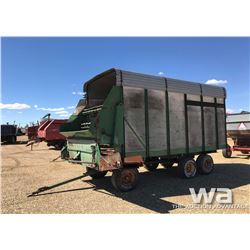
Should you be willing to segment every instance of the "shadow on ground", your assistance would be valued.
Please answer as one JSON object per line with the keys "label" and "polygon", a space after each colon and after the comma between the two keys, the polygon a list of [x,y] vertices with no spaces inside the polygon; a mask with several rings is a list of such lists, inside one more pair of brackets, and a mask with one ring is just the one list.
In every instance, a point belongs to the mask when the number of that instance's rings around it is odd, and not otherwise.
{"label": "shadow on ground", "polygon": [[86,189],[90,189],[120,198],[137,205],[159,213],[167,213],[171,210],[176,209],[175,205],[179,205],[164,200],[161,198],[166,198],[174,196],[189,195],[189,188],[194,188],[198,192],[199,188],[206,188],[209,192],[211,188],[228,188],[233,189],[250,183],[250,169],[248,164],[216,164],[214,172],[209,175],[199,175],[192,179],[182,179],[178,177],[177,168],[167,169],[159,169],[153,172],[144,172],[140,173],[138,186],[135,190],[125,193],[119,192],[114,189],[111,183],[110,177],[106,177],[102,179],[87,181],[92,187],[58,191],[41,194],[39,195],[47,195],[55,193],[82,191]]}
{"label": "shadow on ground", "polygon": [[27,144],[28,141],[27,140],[25,141],[17,141],[14,143],[8,143],[4,141],[5,142],[1,142],[1,146],[14,145]]}

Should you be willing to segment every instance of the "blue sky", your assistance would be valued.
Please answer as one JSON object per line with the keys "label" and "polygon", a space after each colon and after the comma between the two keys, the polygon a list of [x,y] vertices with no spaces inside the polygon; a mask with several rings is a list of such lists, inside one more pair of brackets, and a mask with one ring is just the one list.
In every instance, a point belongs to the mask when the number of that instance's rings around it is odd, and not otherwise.
{"label": "blue sky", "polygon": [[39,120],[43,115],[50,112],[54,118],[66,118],[74,111],[73,107],[81,97],[83,83],[97,74],[113,67],[144,73],[194,81],[202,83],[211,82],[227,88],[227,109],[236,113],[242,110],[249,110],[249,49],[250,43],[248,38],[172,38],[168,37],[162,38],[158,37],[152,38],[130,38],[126,37],[116,38],[79,38],[75,37],[67,38],[60,37],[56,38],[30,38],[1,38],[1,74],[2,78],[1,85],[1,117],[3,123],[16,121],[22,125]]}

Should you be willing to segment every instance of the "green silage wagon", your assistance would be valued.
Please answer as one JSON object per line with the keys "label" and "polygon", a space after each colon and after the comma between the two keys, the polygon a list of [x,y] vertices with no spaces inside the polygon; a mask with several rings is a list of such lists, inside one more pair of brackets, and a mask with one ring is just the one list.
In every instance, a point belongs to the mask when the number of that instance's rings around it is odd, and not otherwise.
{"label": "green silage wagon", "polygon": [[208,153],[216,152],[216,150],[226,148],[225,107],[226,92],[225,88],[162,77],[148,75],[130,72],[117,69],[111,69],[96,76],[84,84],[85,99],[80,100],[75,112],[66,123],[61,126],[60,133],[66,137],[68,143],[61,152],[61,157],[73,163],[82,164],[93,178],[104,177],[108,170],[113,172],[111,179],[114,187],[122,191],[127,191],[132,189],[136,186],[138,178],[138,167],[144,166],[150,171],[155,170],[160,162],[166,168],[172,167],[174,163],[178,164],[177,168],[181,176],[188,178],[194,177],[196,173],[209,174],[214,168],[213,160]]}

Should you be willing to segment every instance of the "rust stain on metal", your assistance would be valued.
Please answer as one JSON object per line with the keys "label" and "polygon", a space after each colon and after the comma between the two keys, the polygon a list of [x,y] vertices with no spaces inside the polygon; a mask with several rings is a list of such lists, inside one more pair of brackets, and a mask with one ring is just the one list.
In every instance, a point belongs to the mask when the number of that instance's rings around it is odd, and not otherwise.
{"label": "rust stain on metal", "polygon": [[114,170],[119,168],[121,163],[121,157],[119,152],[114,152],[116,151],[112,148],[101,148],[101,157],[99,166],[99,170],[101,171],[105,171]]}
{"label": "rust stain on metal", "polygon": [[139,165],[143,164],[143,159],[141,155],[135,155],[137,156],[133,156],[125,157],[124,160],[124,164],[141,164]]}

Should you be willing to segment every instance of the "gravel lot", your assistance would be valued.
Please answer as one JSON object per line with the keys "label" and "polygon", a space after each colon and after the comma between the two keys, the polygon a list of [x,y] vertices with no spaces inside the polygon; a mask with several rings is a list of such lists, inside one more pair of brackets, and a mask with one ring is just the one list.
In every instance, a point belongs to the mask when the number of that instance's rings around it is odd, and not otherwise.
{"label": "gravel lot", "polygon": [[[28,198],[27,195],[41,186],[53,184],[59,181],[80,175],[84,170],[80,165],[70,164],[60,159],[54,162],[50,162],[59,155],[60,152],[47,147],[45,143],[41,143],[34,147],[32,152],[25,144],[26,137],[19,137],[19,143],[15,145],[2,145],[1,194],[1,213],[119,213],[250,213],[250,173],[249,156],[244,155],[234,152],[232,158],[228,159],[223,158],[220,150],[217,154],[212,154],[216,166],[214,172],[207,176],[200,175],[193,179],[187,180],[178,178],[176,168],[166,170],[160,166],[158,170],[154,172],[148,172],[144,168],[140,168],[140,181],[137,189],[127,193],[121,193],[115,190],[111,184],[109,173],[104,179],[93,180],[89,177],[59,187],[37,196]],[[197,189],[201,187],[210,188],[217,187],[229,188],[233,190],[233,198],[234,204],[239,204],[237,208],[226,208],[216,207],[216,201],[213,203],[212,208],[202,207],[192,207],[186,208],[189,204],[193,205],[191,196],[189,191],[189,187],[193,187]]]}

